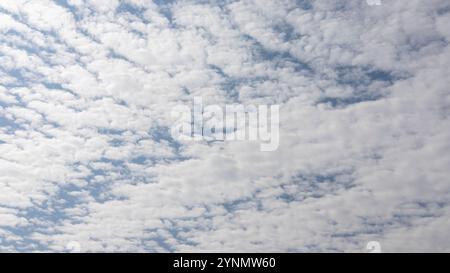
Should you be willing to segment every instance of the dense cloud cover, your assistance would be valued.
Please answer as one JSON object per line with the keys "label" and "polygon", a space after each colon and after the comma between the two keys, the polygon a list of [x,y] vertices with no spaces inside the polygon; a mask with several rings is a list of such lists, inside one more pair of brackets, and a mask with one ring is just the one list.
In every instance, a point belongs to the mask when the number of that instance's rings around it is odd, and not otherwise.
{"label": "dense cloud cover", "polygon": [[[79,242],[82,251],[245,251],[295,251],[365,251],[366,243],[375,240],[381,243],[383,251],[450,251],[450,87],[450,3],[446,0],[382,0],[380,5],[370,5],[364,0],[263,0],[227,1],[66,0],[48,1],[0,0],[0,251],[66,251],[68,242]],[[170,110],[175,105],[191,102],[195,95],[210,103],[280,104],[280,145],[276,152],[261,152],[257,142],[179,142],[170,136]]]}

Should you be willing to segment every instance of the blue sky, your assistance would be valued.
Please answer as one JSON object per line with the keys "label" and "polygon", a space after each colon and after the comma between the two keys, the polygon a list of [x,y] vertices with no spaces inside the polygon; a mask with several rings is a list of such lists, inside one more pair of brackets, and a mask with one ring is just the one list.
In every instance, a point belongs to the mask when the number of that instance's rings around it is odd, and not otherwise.
{"label": "blue sky", "polygon": [[[256,252],[364,252],[368,241],[379,241],[384,252],[405,251],[450,251],[450,208],[450,122],[449,70],[450,66],[450,4],[444,0],[423,1],[381,0],[381,5],[370,5],[361,0],[293,1],[289,0],[207,1],[82,0],[34,1],[1,0],[0,10],[0,252],[66,252],[71,242],[76,242],[83,252],[251,251]],[[280,146],[275,152],[261,152],[258,143],[245,141],[201,142],[180,142],[170,136],[171,110],[174,106],[192,101],[194,97],[202,97],[205,103],[222,105],[234,103],[280,105]]]}

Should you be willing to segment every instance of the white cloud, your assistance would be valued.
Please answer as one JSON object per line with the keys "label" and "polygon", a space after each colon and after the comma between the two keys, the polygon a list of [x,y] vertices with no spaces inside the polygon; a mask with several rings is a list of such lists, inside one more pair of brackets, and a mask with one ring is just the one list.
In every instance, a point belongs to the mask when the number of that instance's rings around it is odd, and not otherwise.
{"label": "white cloud", "polygon": [[[2,251],[64,251],[68,242],[77,241],[85,251],[365,251],[365,243],[374,240],[381,242],[383,251],[449,251],[448,227],[450,143],[448,78],[450,63],[448,23],[450,17],[447,1],[385,1],[379,6],[369,6],[363,1],[262,1],[207,3],[195,1],[179,1],[158,4],[148,1],[16,1],[0,1],[0,234]],[[190,103],[194,96],[203,96],[205,102],[218,103],[239,102],[243,104],[280,104],[280,148],[272,153],[259,152],[259,143],[247,142],[177,142],[170,138],[170,109],[181,102]]]}

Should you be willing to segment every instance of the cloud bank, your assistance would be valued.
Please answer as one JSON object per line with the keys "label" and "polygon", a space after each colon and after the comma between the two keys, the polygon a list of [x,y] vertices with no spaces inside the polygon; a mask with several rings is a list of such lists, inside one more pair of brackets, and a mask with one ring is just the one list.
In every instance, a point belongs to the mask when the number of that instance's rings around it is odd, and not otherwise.
{"label": "cloud bank", "polygon": [[[0,252],[66,251],[70,242],[79,242],[82,251],[101,252],[238,251],[243,252],[362,252],[369,241],[379,241],[384,251],[450,251],[450,122],[450,3],[444,0],[382,0],[381,5],[368,5],[366,1],[323,0],[311,1],[276,0],[216,1],[73,0],[41,1],[1,0],[0,9]],[[280,141],[278,151],[261,153],[258,142],[179,142],[170,136],[170,109],[176,105],[191,102],[194,95],[215,104],[280,104]]]}

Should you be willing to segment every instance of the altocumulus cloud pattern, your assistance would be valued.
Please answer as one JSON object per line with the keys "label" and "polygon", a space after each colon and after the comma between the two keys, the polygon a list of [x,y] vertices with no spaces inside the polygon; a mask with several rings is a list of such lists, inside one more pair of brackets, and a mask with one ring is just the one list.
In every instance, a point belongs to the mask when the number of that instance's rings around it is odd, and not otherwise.
{"label": "altocumulus cloud pattern", "polygon": [[[362,0],[319,0],[315,1],[265,0],[225,1],[99,0],[0,0],[0,252],[64,251],[75,246],[86,252],[154,252],[189,251],[363,252],[368,241],[379,241],[384,251],[450,251],[450,87],[450,3],[446,0],[383,0],[376,4]],[[261,153],[258,143],[245,141],[179,142],[171,136],[170,108],[181,103],[189,103],[195,95],[222,104],[280,104],[280,142],[277,151]]]}

